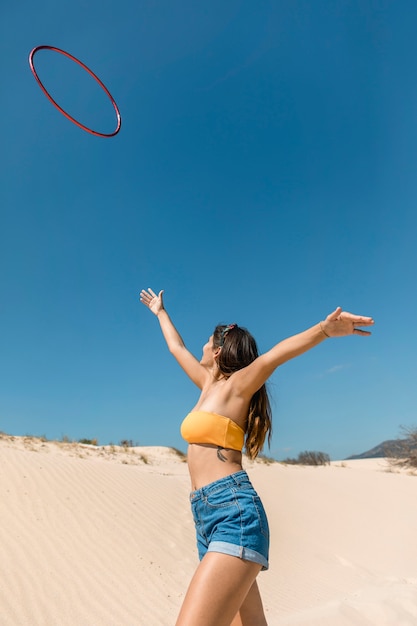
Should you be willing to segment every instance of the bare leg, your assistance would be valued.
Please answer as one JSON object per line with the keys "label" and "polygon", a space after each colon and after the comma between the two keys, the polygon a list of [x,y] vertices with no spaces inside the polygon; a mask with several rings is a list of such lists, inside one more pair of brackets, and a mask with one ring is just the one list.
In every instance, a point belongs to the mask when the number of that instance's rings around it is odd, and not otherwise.
{"label": "bare leg", "polygon": [[225,626],[229,626],[241,607],[261,568],[259,564],[243,560],[232,556],[214,552],[208,552],[203,558],[192,579],[175,626]]}
{"label": "bare leg", "polygon": [[258,582],[254,581],[239,611],[229,626],[267,626],[267,622],[264,614],[262,602],[257,583]]}

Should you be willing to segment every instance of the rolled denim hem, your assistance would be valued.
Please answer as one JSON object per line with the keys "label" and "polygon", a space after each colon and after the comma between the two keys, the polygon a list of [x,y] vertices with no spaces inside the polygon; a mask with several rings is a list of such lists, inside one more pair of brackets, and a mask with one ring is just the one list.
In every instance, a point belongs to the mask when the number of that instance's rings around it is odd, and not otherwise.
{"label": "rolled denim hem", "polygon": [[216,552],[232,556],[260,564],[262,566],[262,570],[266,570],[269,568],[269,564],[266,558],[258,552],[249,548],[227,542],[218,541],[214,541],[209,544],[207,551],[210,552]]}

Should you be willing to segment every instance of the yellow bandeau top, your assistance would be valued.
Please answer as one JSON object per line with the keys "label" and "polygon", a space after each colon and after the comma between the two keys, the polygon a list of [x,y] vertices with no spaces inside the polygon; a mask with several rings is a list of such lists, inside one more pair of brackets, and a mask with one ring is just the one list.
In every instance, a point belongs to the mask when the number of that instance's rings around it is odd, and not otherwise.
{"label": "yellow bandeau top", "polygon": [[209,412],[196,410],[191,412],[186,416],[181,425],[181,435],[188,443],[205,444],[212,444],[227,449],[242,450],[244,443],[245,432],[238,424],[229,418],[218,414]]}

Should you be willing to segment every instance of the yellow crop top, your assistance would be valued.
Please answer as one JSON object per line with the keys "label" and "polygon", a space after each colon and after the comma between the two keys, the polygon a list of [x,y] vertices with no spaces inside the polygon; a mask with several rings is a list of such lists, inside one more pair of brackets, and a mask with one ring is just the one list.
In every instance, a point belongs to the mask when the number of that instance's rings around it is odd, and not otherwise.
{"label": "yellow crop top", "polygon": [[191,411],[185,418],[181,425],[181,435],[188,443],[207,444],[212,444],[226,449],[243,450],[245,432],[238,424],[229,418],[218,414],[204,411]]}

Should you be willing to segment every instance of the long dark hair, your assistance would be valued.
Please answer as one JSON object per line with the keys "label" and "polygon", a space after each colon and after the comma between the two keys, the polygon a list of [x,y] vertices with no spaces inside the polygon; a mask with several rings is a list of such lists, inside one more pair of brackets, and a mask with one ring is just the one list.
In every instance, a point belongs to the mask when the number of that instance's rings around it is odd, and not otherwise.
{"label": "long dark hair", "polygon": [[[247,329],[232,324],[228,326],[218,325],[215,329],[213,335],[213,346],[222,348],[217,359],[219,374],[227,377],[250,364],[258,357],[258,348],[255,340]],[[272,433],[272,421],[271,408],[266,387],[264,383],[261,388],[253,395],[250,404],[246,430],[245,446],[248,457],[253,460],[262,450],[267,435],[269,445]]]}

